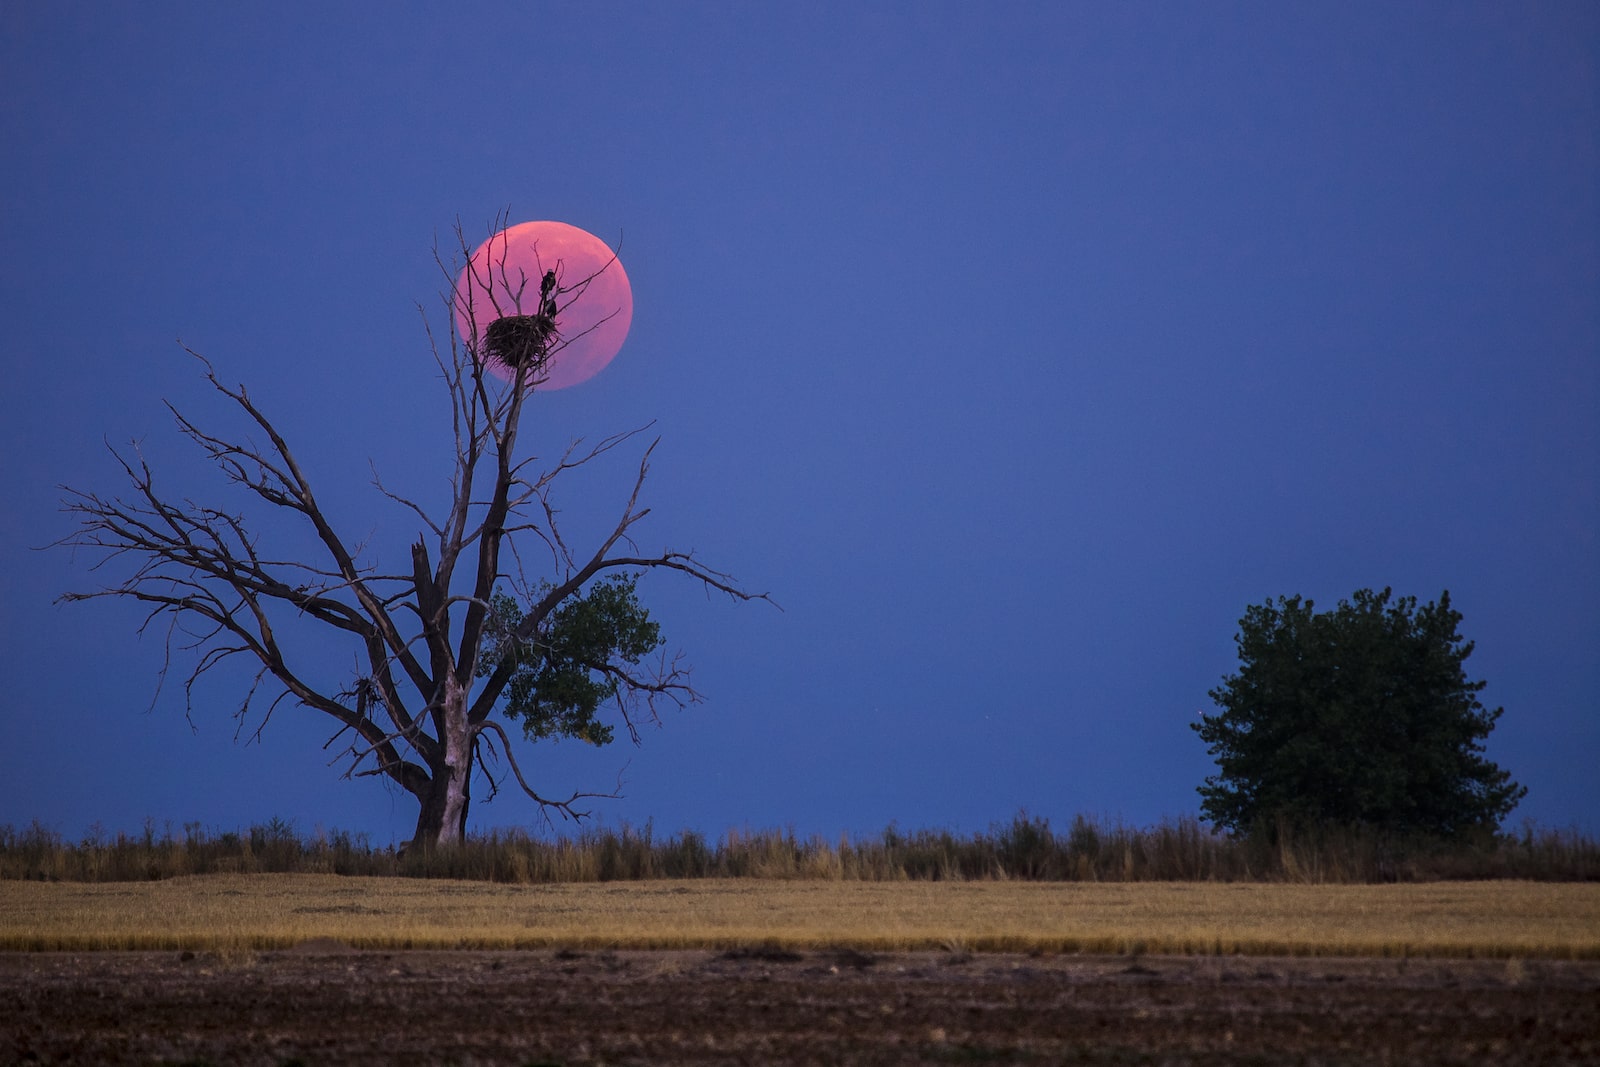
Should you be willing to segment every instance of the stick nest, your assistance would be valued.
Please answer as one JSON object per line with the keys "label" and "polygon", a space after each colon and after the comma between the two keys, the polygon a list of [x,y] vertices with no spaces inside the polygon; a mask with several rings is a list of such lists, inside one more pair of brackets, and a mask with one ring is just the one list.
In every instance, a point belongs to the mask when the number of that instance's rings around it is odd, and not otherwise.
{"label": "stick nest", "polygon": [[554,317],[547,315],[514,315],[499,318],[490,323],[483,338],[486,355],[511,368],[519,370],[540,365],[547,357],[550,344],[558,337]]}

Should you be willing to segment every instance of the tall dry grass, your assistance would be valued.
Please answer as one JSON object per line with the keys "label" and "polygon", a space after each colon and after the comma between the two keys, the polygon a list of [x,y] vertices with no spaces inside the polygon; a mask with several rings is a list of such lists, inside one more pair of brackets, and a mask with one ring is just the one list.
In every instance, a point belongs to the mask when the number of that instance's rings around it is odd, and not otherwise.
{"label": "tall dry grass", "polygon": [[1020,814],[1010,821],[964,837],[945,830],[902,831],[893,827],[869,837],[802,838],[790,831],[730,830],[715,841],[691,830],[659,838],[651,826],[586,829],[571,837],[541,837],[518,831],[484,833],[455,848],[402,850],[374,845],[367,835],[320,831],[303,836],[281,819],[241,832],[210,832],[191,822],[178,833],[147,823],[141,834],[90,832],[74,842],[37,822],[23,830],[0,826],[0,879],[99,882],[157,880],[193,874],[299,873],[463,879],[515,884],[671,879],[734,878],[878,881],[1240,882],[1361,883],[1483,880],[1600,881],[1600,843],[1574,830],[1524,829],[1474,843],[1398,842],[1361,834],[1328,834],[1311,840],[1279,833],[1240,840],[1213,833],[1191,816],[1144,828],[1078,816],[1060,833],[1045,819]]}

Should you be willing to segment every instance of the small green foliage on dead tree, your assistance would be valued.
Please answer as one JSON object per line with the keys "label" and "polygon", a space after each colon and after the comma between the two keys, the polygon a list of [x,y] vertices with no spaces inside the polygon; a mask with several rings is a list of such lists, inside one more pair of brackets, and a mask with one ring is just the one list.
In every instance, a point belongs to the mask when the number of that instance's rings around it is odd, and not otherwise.
{"label": "small green foliage on dead tree", "polygon": [[615,701],[631,734],[638,739],[624,696],[629,687],[651,696],[655,683],[623,673],[665,645],[659,628],[636,596],[637,575],[617,575],[595,582],[581,594],[570,598],[551,613],[546,624],[525,641],[517,637],[526,616],[515,599],[501,592],[493,596],[488,646],[477,673],[486,678],[507,660],[516,666],[507,687],[503,714],[521,722],[528,740],[568,737],[603,746],[614,739],[614,728],[596,717],[603,707]]}

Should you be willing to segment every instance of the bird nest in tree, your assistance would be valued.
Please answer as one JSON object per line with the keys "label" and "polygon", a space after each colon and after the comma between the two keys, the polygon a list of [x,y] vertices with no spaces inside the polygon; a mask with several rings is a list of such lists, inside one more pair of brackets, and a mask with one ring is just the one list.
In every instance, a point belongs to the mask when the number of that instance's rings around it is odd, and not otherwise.
{"label": "bird nest in tree", "polygon": [[484,336],[484,347],[487,355],[508,367],[519,370],[542,363],[546,357],[550,346],[557,336],[555,320],[550,315],[513,315],[499,318],[490,323]]}

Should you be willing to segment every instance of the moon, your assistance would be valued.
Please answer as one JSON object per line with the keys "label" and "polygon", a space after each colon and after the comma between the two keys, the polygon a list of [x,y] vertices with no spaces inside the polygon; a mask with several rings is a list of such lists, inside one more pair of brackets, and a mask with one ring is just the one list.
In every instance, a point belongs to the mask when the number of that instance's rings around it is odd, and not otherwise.
{"label": "moon", "polygon": [[[561,389],[587,381],[610,363],[620,349],[631,325],[633,306],[631,286],[619,258],[603,240],[577,227],[557,221],[530,221],[511,226],[493,235],[472,253],[455,286],[453,303],[457,333],[476,350],[490,323],[503,316],[539,314],[541,282],[549,270],[556,274],[557,331],[560,338],[544,367],[545,379],[537,384],[540,390]],[[481,357],[486,369],[508,381],[514,372],[494,358]]]}

